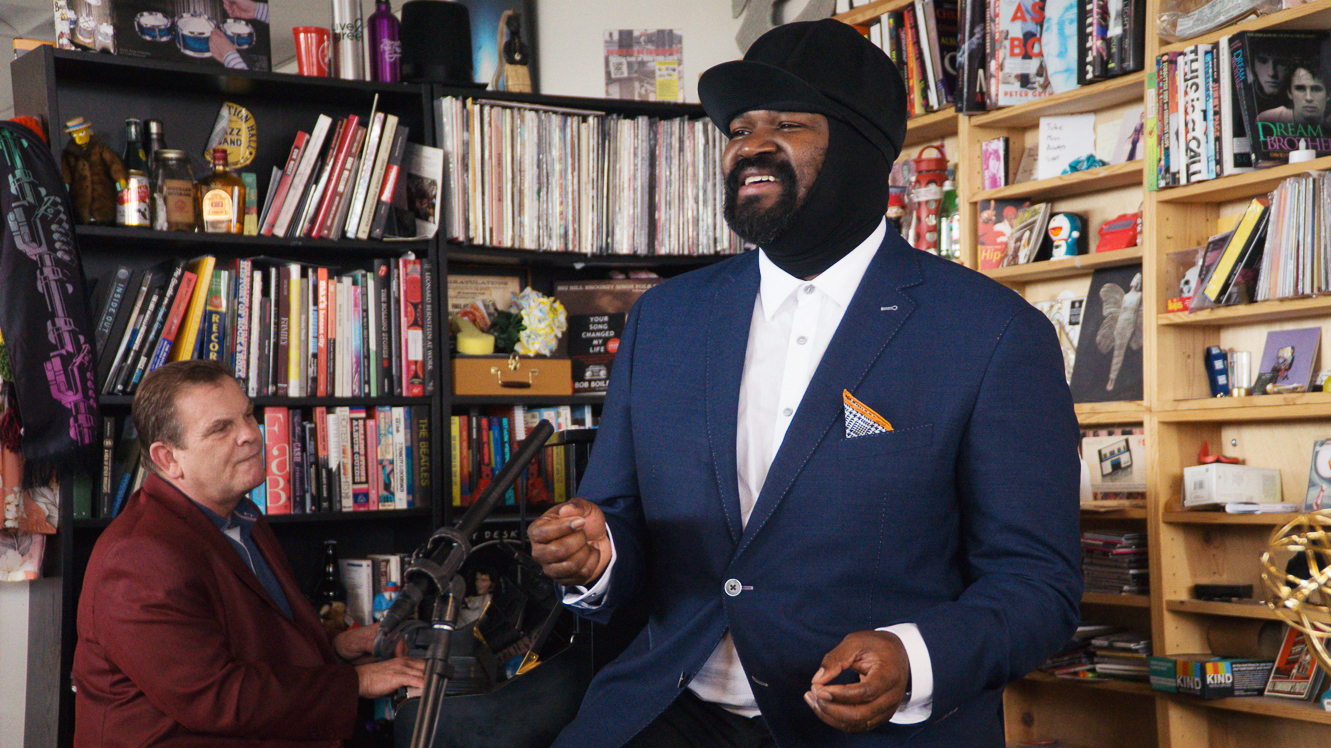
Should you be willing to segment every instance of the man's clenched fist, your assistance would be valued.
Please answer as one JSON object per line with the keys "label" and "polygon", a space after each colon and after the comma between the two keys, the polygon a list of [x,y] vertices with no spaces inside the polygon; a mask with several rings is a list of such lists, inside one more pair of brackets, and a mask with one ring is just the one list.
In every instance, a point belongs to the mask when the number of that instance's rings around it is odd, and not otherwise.
{"label": "man's clenched fist", "polygon": [[545,574],[561,584],[586,586],[591,584],[601,576],[610,560],[612,548],[601,509],[597,505],[580,498],[575,498],[547,511],[529,526],[528,537],[532,545],[532,556],[542,567]]}

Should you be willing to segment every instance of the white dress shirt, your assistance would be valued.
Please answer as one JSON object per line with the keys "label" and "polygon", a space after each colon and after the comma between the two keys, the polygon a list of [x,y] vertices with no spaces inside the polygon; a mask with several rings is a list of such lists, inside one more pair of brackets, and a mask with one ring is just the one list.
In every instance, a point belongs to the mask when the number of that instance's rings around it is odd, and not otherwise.
{"label": "white dress shirt", "polygon": [[[811,281],[793,277],[775,265],[763,250],[759,250],[760,292],[755,300],[740,389],[736,448],[741,519],[747,523],[773,460],[814,373],[887,229],[885,220],[862,244]],[[688,686],[701,698],[749,718],[760,712],[728,632]],[[911,670],[911,700],[899,707],[891,721],[905,725],[927,720],[932,708],[932,670],[928,650],[914,623],[903,623],[881,629],[896,634],[905,646]],[[565,595],[565,603],[591,608],[599,605],[608,586],[615,559],[613,552],[610,564],[595,586]]]}

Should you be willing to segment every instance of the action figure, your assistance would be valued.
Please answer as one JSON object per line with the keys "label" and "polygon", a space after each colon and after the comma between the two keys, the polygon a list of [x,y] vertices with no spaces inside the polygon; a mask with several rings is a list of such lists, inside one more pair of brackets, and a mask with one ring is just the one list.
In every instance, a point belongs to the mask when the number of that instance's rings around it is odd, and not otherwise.
{"label": "action figure", "polygon": [[126,183],[127,175],[122,160],[93,133],[90,124],[80,117],[67,121],[65,131],[73,137],[61,156],[61,174],[69,189],[79,224],[115,224],[117,199],[117,185]]}
{"label": "action figure", "polygon": [[529,68],[529,54],[526,46],[521,37],[521,15],[510,10],[503,13],[497,33],[497,44],[501,52],[490,87],[496,90],[531,94],[532,90]]}

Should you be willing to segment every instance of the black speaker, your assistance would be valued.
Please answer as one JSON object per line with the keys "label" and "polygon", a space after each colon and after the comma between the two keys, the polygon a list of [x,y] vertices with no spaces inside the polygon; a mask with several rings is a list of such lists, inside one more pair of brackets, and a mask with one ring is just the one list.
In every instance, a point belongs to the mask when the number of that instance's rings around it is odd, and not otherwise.
{"label": "black speaker", "polygon": [[467,6],[445,0],[411,0],[401,6],[401,69],[403,81],[464,85],[473,83],[473,54],[469,13]]}

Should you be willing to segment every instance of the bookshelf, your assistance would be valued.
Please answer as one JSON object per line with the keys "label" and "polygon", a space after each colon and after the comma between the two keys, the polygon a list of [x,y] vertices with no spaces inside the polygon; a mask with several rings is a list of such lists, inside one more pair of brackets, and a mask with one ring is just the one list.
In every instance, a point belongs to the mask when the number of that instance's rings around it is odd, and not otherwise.
{"label": "bookshelf", "polygon": [[[61,128],[67,119],[82,115],[114,151],[120,146],[126,117],[162,119],[168,144],[198,157],[223,101],[237,103],[252,112],[258,125],[257,156],[245,169],[256,172],[265,186],[270,168],[284,164],[296,130],[309,130],[321,113],[336,117],[367,113],[377,95],[380,110],[395,114],[411,129],[413,141],[431,143],[433,120],[427,86],[389,85],[202,67],[62,50],[42,46],[11,62],[15,113],[35,117],[46,127],[57,162],[67,139]],[[407,251],[438,265],[442,249],[435,240],[393,242],[297,239],[158,231],[110,226],[77,226],[75,230],[87,278],[104,278],[119,264],[139,269],[164,260],[210,254],[223,261],[255,257],[349,268],[367,268],[372,260],[401,257]],[[69,745],[74,715],[69,673],[76,639],[75,618],[84,565],[109,518],[74,519],[72,495],[66,487],[61,504],[61,530],[47,546],[46,577],[33,587],[33,624],[58,640],[55,661],[29,662],[32,693],[59,694],[58,703],[31,707],[49,710],[29,723],[52,726],[46,745]],[[362,557],[371,553],[412,551],[443,521],[447,507],[426,498],[423,494],[414,508],[376,511],[314,513],[271,517],[272,524],[297,577],[308,593],[319,578],[321,542],[325,539],[337,539],[342,558]],[[408,406],[419,409],[431,424],[427,445],[439,458],[448,453],[446,433],[437,427],[445,407],[446,381],[435,381],[432,395],[420,397],[256,397],[256,405],[287,408],[358,406]],[[132,396],[101,396],[101,415],[128,419]],[[427,468],[431,486],[439,486],[446,474],[438,457]],[[442,330],[429,330],[439,351]],[[33,654],[47,649],[34,645]]]}

